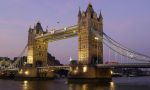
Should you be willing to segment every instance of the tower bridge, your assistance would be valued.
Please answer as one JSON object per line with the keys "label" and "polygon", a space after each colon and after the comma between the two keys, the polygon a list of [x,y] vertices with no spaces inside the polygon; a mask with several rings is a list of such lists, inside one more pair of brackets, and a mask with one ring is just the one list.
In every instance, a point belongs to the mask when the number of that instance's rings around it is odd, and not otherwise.
{"label": "tower bridge", "polygon": [[[78,58],[79,64],[86,64],[97,63],[95,62],[101,63],[103,62],[102,57],[103,59],[103,46],[102,41],[98,41],[94,39],[95,37],[95,35],[91,33],[91,27],[95,28],[94,29],[102,34],[103,30],[103,24],[102,20],[103,20],[101,13],[100,13],[99,17],[98,17],[91,4],[89,4],[88,7],[85,12],[81,12],[79,9],[78,18],[78,24],[73,26],[64,28],[59,30],[52,30],[51,32],[47,32],[43,31],[43,29],[40,23],[38,22],[34,28],[29,28],[28,43],[28,64],[32,64],[34,66],[32,67],[41,66],[46,66],[47,60],[47,56],[48,42],[51,42],[59,40],[66,39],[72,37],[77,36],[79,37],[78,41],[79,45],[78,52]],[[96,46],[97,44],[98,42],[98,46]],[[96,47],[98,47],[98,51],[97,49]]]}
{"label": "tower bridge", "polygon": [[[52,74],[51,70],[62,69],[67,69],[69,70],[69,74],[68,78],[71,80],[76,80],[80,79],[85,80],[94,80],[98,81],[99,80],[110,81],[111,79],[111,74],[110,70],[115,67],[128,68],[136,67],[137,68],[150,68],[150,57],[139,53],[132,50],[120,44],[111,38],[103,32],[103,18],[101,13],[101,11],[99,15],[94,11],[93,7],[89,2],[89,4],[86,10],[81,12],[80,8],[78,14],[78,21],[76,25],[71,26],[67,27],[57,30],[51,30],[49,33],[48,30],[44,31],[39,21],[33,28],[29,27],[28,38],[28,42],[27,47],[28,45],[27,60],[27,65],[30,65],[30,67],[20,68],[20,72],[21,76],[23,74],[22,71],[27,72],[23,76],[24,77],[38,77],[38,73],[45,71],[44,72],[44,76],[47,77],[53,77],[53,72]],[[68,66],[47,66],[47,55],[48,45],[49,44],[47,43],[70,38],[78,36],[78,62],[79,63]],[[131,61],[137,61],[135,62],[141,61],[145,63],[130,63],[108,64],[104,64],[103,57],[103,45],[104,45],[109,48],[112,52],[121,56],[122,57],[126,57]],[[27,73],[28,70],[31,73]],[[109,53],[110,55],[110,50]]]}
{"label": "tower bridge", "polygon": [[[40,23],[38,22],[34,28],[29,28],[28,41],[28,57],[27,64],[33,65],[31,66],[35,68],[39,67],[43,67],[47,66],[47,55],[48,43],[51,42],[55,41],[69,38],[73,37],[78,36],[78,64],[80,65],[71,66],[71,69],[69,74],[69,78],[72,79],[76,78],[89,79],[96,79],[94,78],[103,79],[101,78],[111,79],[111,75],[110,74],[109,69],[104,70],[106,71],[100,70],[96,70],[99,69],[91,65],[99,64],[102,64],[103,62],[103,45],[102,40],[97,40],[95,39],[96,35],[92,33],[91,32],[91,28],[93,28],[98,32],[101,34],[102,34],[103,30],[103,18],[101,12],[98,17],[97,13],[94,10],[90,2],[86,10],[86,11],[81,12],[80,8],[78,14],[78,21],[77,25],[72,26],[57,30],[53,30],[49,32],[43,30],[43,29]],[[36,76],[34,73],[30,76]],[[89,73],[91,73],[90,75],[86,75]],[[104,74],[99,74],[102,73]]]}

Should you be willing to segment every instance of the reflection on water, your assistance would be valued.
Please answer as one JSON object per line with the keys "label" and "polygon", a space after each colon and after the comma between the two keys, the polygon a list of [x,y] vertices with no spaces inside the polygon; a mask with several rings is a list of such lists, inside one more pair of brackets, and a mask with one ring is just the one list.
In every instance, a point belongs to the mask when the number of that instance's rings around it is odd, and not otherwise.
{"label": "reflection on water", "polygon": [[28,86],[28,81],[26,80],[24,81],[23,82],[23,90],[28,90],[29,84]]}
{"label": "reflection on water", "polygon": [[110,90],[115,90],[115,84],[112,80],[112,82],[110,82]]}
{"label": "reflection on water", "polygon": [[[47,81],[30,81],[24,80],[26,81],[20,81],[22,82],[21,86],[21,90],[52,90],[54,89],[49,89],[47,88],[49,84]],[[17,88],[19,87],[15,87]],[[15,89],[17,90],[19,89]]]}
{"label": "reflection on water", "polygon": [[97,83],[92,83],[80,84],[82,83],[76,84],[68,84],[69,86],[68,85],[69,89],[67,90],[115,90],[115,86],[114,82],[111,82],[107,84],[102,83],[96,84]]}
{"label": "reflection on water", "polygon": [[150,90],[150,77],[134,77],[130,78],[124,77],[120,77],[122,78],[116,78],[112,80],[114,81],[106,84],[102,83],[67,83],[67,79],[57,80],[41,81],[21,81],[5,80],[0,80],[0,90]]}

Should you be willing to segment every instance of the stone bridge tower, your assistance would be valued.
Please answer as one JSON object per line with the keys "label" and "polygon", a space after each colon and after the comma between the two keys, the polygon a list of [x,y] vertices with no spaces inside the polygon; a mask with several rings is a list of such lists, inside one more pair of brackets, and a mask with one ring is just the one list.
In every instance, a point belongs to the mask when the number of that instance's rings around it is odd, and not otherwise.
{"label": "stone bridge tower", "polygon": [[94,81],[98,82],[100,81],[104,82],[107,81],[111,81],[111,76],[110,69],[108,68],[100,68],[96,67],[96,64],[102,64],[103,62],[103,44],[102,40],[101,40],[93,33],[92,33],[91,29],[93,29],[100,33],[99,34],[103,35],[103,18],[100,11],[100,13],[98,17],[97,14],[94,10],[91,4],[90,2],[86,10],[86,11],[81,12],[79,8],[78,19],[78,54],[78,60],[79,58],[78,64],[71,64],[71,69],[69,75],[69,81],[72,82],[72,81],[81,79],[80,81],[86,82],[87,81]]}
{"label": "stone bridge tower", "polygon": [[92,65],[94,64],[98,64],[103,63],[103,47],[102,40],[98,39],[91,31],[91,27],[92,28],[97,31],[101,34],[102,34],[103,30],[103,18],[100,11],[99,17],[97,14],[94,10],[91,4],[90,2],[86,10],[86,11],[81,12],[79,8],[78,17],[78,38],[79,36],[78,43],[79,41],[78,50],[78,54],[79,64],[89,64],[87,65],[92,64]]}
{"label": "stone bridge tower", "polygon": [[27,53],[28,55],[27,60],[27,64],[31,64],[34,68],[35,67],[47,66],[47,53],[48,43],[42,39],[40,39],[36,40],[35,37],[39,35],[41,35],[47,32],[44,32],[42,27],[39,21],[34,27],[33,30],[30,26],[29,30],[28,35],[28,53]]}

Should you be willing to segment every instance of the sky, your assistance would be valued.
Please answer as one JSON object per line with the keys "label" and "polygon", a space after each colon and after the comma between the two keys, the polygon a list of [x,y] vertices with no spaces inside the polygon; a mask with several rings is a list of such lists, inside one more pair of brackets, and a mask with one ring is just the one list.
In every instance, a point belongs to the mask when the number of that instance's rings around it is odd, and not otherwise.
{"label": "sky", "polygon": [[[127,47],[132,49],[143,54],[148,55],[150,56],[150,40],[149,42],[150,36],[150,0],[0,0],[0,57],[2,56],[6,56],[12,58],[19,55],[27,43],[28,31],[29,27],[31,26],[33,27],[39,20],[45,30],[48,25],[49,31],[53,28],[57,29],[69,26],[76,25],[77,23],[77,18],[79,7],[80,7],[82,11],[85,11],[89,2],[91,2],[95,11],[99,14],[101,10],[104,20],[103,18],[104,24],[104,32],[115,40]],[[48,51],[58,59],[62,63],[69,63],[69,59],[70,55],[73,59],[77,59],[78,42],[78,38],[76,37],[72,38],[55,42],[49,43],[49,47]],[[61,23],[56,23],[59,22]]]}

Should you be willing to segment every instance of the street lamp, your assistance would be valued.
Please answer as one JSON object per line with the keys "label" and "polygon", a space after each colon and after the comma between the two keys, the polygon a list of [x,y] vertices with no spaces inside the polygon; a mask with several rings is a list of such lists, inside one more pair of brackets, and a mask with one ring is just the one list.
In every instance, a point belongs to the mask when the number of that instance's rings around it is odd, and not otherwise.
{"label": "street lamp", "polygon": [[99,38],[97,37],[93,38],[97,41],[97,64],[98,62],[98,42]]}

